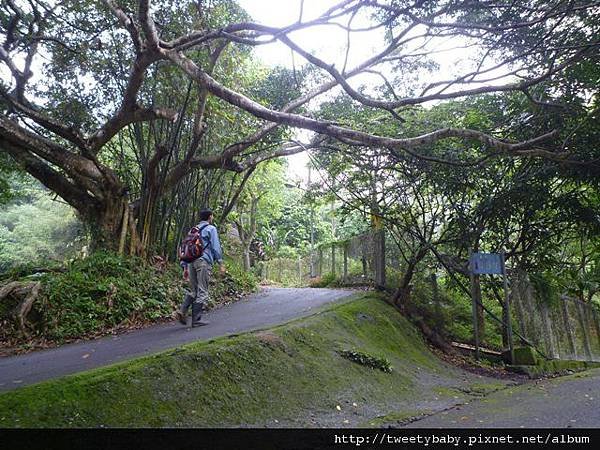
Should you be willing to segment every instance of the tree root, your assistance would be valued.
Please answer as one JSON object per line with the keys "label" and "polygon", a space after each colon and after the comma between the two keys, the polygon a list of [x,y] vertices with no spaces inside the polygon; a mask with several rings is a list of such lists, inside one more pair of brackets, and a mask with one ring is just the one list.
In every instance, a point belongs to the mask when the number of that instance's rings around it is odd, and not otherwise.
{"label": "tree root", "polygon": [[429,327],[423,320],[417,317],[409,315],[409,319],[418,327],[430,343],[437,348],[441,350],[445,353],[451,355],[456,353],[455,349],[437,332]]}
{"label": "tree root", "polygon": [[25,334],[27,334],[26,319],[31,310],[34,303],[38,298],[41,288],[41,282],[27,282],[11,281],[0,288],[0,301],[4,301],[6,298],[11,297],[17,300],[21,299],[18,304],[13,310],[11,314],[16,321],[21,331]]}
{"label": "tree root", "polygon": [[398,289],[396,293],[389,303],[396,307],[399,311],[415,325],[432,345],[446,353],[452,355],[456,353],[455,349],[446,341],[442,335],[428,325],[414,310],[410,304],[410,293],[411,291],[410,286],[408,288]]}

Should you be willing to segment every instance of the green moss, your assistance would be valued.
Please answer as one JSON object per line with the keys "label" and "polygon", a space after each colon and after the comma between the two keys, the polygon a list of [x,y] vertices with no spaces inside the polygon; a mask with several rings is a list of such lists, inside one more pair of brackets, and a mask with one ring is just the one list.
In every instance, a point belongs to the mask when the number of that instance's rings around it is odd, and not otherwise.
{"label": "green moss", "polygon": [[399,411],[376,417],[361,424],[361,427],[382,427],[398,425],[406,423],[414,419],[424,415],[431,414],[431,410],[423,409],[425,410],[413,410]]}
{"label": "green moss", "polygon": [[583,371],[589,369],[600,367],[600,363],[572,360],[538,360],[537,365],[518,365],[508,366],[507,368],[515,372],[525,374],[532,378],[537,378],[552,375],[562,375],[573,372]]}
{"label": "green moss", "polygon": [[467,392],[478,395],[482,396],[506,387],[505,383],[501,381],[493,381],[486,383],[470,383],[467,389]]}
{"label": "green moss", "polygon": [[518,365],[535,365],[541,362],[537,355],[532,347],[518,347],[514,349],[514,359],[513,364]]}
{"label": "green moss", "polygon": [[434,388],[433,391],[436,395],[436,396],[447,397],[453,397],[457,395],[458,394],[462,394],[461,390],[460,392],[456,387],[452,387],[440,386]]}
{"label": "green moss", "polygon": [[[314,315],[269,330],[222,338],[209,342],[196,343],[151,356],[23,388],[0,395],[0,427],[179,427],[183,426],[202,427],[251,425],[263,426],[275,423],[310,427],[309,412],[321,417],[324,425],[340,424],[353,403],[371,405],[361,420],[400,409],[397,405],[407,405],[424,400],[434,400],[435,395],[420,377],[426,373],[453,379],[453,371],[433,357],[414,328],[391,307],[371,293],[357,299]],[[380,355],[390,361],[395,371],[386,373],[353,363],[337,354],[343,348],[360,348],[367,353]]]}

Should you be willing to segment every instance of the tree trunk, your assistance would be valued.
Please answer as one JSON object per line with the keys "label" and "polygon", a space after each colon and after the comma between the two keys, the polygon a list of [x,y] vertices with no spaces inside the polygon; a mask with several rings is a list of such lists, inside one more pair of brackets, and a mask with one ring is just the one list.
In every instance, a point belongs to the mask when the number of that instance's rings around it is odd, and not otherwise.
{"label": "tree trunk", "polygon": [[249,243],[246,245],[244,245],[243,252],[243,265],[244,271],[249,271],[251,268],[250,249],[250,245]]}
{"label": "tree trunk", "polygon": [[406,312],[408,306],[410,302],[412,286],[402,283],[397,289],[394,295],[393,300],[394,304],[403,312]]}
{"label": "tree trunk", "polygon": [[[41,282],[26,282],[12,281],[0,287],[0,305],[4,302],[6,298],[11,296],[18,300],[18,304],[14,307],[9,315],[12,315],[22,333],[27,334],[27,325],[26,323],[27,317],[31,310],[34,302],[38,299],[41,288]],[[3,309],[7,309],[6,305],[3,305]]]}
{"label": "tree trunk", "polygon": [[456,353],[453,347],[445,340],[443,336],[424,322],[424,320],[417,316],[409,304],[406,304],[406,307],[403,311],[397,304],[392,301],[402,314],[406,316],[412,323],[418,327],[425,337],[432,345],[448,354],[452,355]]}
{"label": "tree trunk", "polygon": [[[107,198],[104,203],[99,208],[88,215],[82,215],[82,220],[90,226],[91,238],[90,248],[92,251],[103,249],[118,252],[123,227],[124,211],[129,208],[129,204],[126,198],[122,197],[120,198]],[[128,227],[130,236],[135,227]],[[136,249],[137,255],[140,249]]]}
{"label": "tree trunk", "polygon": [[394,304],[402,311],[407,311],[407,308],[410,302],[411,292],[412,288],[411,283],[417,267],[418,263],[424,258],[427,253],[427,248],[420,248],[409,261],[405,271],[401,279],[399,286],[394,295],[393,300]]}
{"label": "tree trunk", "polygon": [[250,250],[252,242],[256,233],[257,227],[257,209],[259,198],[257,197],[252,197],[249,215],[248,226],[245,227],[241,219],[235,222],[242,245],[244,270],[248,272],[251,268]]}

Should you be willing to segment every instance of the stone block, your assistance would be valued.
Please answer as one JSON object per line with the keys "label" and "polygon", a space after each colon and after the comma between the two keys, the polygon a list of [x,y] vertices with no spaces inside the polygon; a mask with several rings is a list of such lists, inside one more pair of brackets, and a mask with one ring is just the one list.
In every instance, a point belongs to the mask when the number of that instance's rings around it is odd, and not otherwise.
{"label": "stone block", "polygon": [[[515,347],[514,350],[514,361],[512,361],[512,365],[535,365],[539,364],[539,360],[538,356],[535,351],[532,347]],[[502,353],[502,358],[506,363],[510,363],[510,351],[506,351]]]}

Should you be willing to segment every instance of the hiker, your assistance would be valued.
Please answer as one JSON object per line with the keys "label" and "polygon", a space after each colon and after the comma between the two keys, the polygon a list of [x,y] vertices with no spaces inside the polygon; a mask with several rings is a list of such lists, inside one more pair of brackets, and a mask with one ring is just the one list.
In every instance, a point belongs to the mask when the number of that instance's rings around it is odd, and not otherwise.
{"label": "hiker", "polygon": [[[200,223],[190,230],[180,249],[181,264],[184,269],[184,277],[189,277],[191,293],[187,293],[182,304],[175,314],[178,321],[183,325],[187,325],[187,311],[192,305],[192,327],[207,325],[208,321],[200,321],[203,310],[208,306],[209,290],[209,281],[212,265],[216,262],[220,267],[220,273],[225,274],[222,252],[216,228],[212,223],[214,219],[212,211],[204,208],[200,213]],[[187,243],[193,236],[200,237],[199,242],[200,248],[190,250]],[[194,258],[198,253],[193,253],[198,251],[201,256]]]}

